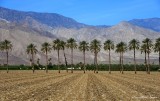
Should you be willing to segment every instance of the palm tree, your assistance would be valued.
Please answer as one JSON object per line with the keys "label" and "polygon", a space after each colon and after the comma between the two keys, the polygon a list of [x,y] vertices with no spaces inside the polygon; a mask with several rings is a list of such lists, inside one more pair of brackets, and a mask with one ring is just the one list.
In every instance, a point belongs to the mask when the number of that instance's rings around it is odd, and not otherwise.
{"label": "palm tree", "polygon": [[135,71],[135,75],[137,73],[136,70],[136,60],[135,51],[138,50],[140,45],[139,46],[139,41],[135,39],[134,39],[130,41],[129,44],[129,50],[133,50],[134,54],[134,63]]}
{"label": "palm tree", "polygon": [[153,47],[151,39],[147,38],[143,40],[142,43],[145,44],[146,44],[146,51],[148,55],[148,70],[147,68],[148,72],[146,73],[150,74],[150,61],[149,54],[151,53],[152,45]]}
{"label": "palm tree", "polygon": [[44,42],[42,45],[41,51],[46,54],[46,73],[48,73],[48,52],[50,52],[52,48],[51,49],[51,45],[47,42]]}
{"label": "palm tree", "polygon": [[89,43],[88,43],[85,41],[81,41],[79,44],[79,50],[83,52],[84,60],[83,68],[84,70],[84,74],[86,70],[85,63],[85,52],[88,51],[89,51]]}
{"label": "palm tree", "polygon": [[120,53],[120,62],[122,74],[123,74],[124,67],[123,66],[123,55],[125,51],[126,53],[127,49],[127,44],[123,42],[121,42],[117,44],[116,47],[116,52],[119,53]]}
{"label": "palm tree", "polygon": [[11,50],[13,46],[12,47],[12,43],[8,40],[5,40],[1,42],[1,50],[4,50],[6,52],[7,64],[7,74],[9,72],[8,67],[8,62],[9,50]]}
{"label": "palm tree", "polygon": [[71,49],[71,73],[73,73],[73,49],[77,48],[76,40],[72,38],[71,38],[67,40],[67,47]]}
{"label": "palm tree", "polygon": [[111,74],[111,68],[110,70],[111,66],[111,60],[110,51],[113,50],[114,49],[114,45],[113,41],[109,40],[108,40],[104,42],[104,50],[105,50],[109,51],[109,74]]}
{"label": "palm tree", "polygon": [[31,61],[32,59],[32,64],[33,72],[33,74],[35,70],[34,65],[34,54],[35,54],[39,51],[36,49],[36,45],[35,45],[32,43],[28,45],[26,50],[27,54],[31,54],[32,58]]}
{"label": "palm tree", "polygon": [[57,50],[58,60],[58,73],[60,73],[60,65],[59,67],[60,63],[59,56],[59,52],[62,48],[61,47],[61,41],[58,39],[57,39],[53,41],[53,49],[56,50]]}
{"label": "palm tree", "polygon": [[141,47],[140,51],[141,49],[141,54],[144,53],[145,53],[145,63],[144,61],[146,69],[146,74],[148,70],[147,67],[147,57],[146,59],[147,55],[147,48],[146,44],[142,44]]}
{"label": "palm tree", "polygon": [[68,72],[67,65],[67,60],[65,52],[66,42],[62,41],[61,40],[60,44],[63,51],[65,61],[66,69],[67,73]]}
{"label": "palm tree", "polygon": [[155,52],[159,52],[159,70],[160,68],[160,38],[158,38],[157,37],[156,42],[154,46],[154,50]]}
{"label": "palm tree", "polygon": [[[101,44],[102,43],[98,40],[95,39],[91,41],[90,46],[90,50],[93,54],[94,53],[95,58],[94,56],[94,58],[96,70],[96,73],[98,73],[97,59],[98,52],[100,52]],[[95,70],[94,71],[95,73]]]}

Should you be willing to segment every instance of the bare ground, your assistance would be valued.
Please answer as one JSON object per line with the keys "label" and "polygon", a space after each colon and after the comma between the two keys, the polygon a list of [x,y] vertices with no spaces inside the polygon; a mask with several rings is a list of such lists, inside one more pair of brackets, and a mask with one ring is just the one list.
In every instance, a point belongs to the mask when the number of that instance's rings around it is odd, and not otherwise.
{"label": "bare ground", "polygon": [[84,75],[83,71],[76,71],[73,73],[66,73],[66,71],[62,71],[60,74],[55,71],[51,71],[47,74],[43,71],[36,71],[34,75],[31,71],[10,71],[8,74],[4,71],[0,71],[0,101],[160,101],[160,73],[156,72],[152,73],[149,75],[144,72],[139,72],[135,76],[134,72],[126,72],[123,74],[118,73],[120,72],[112,72],[112,74],[108,74],[108,72],[100,72],[97,74],[88,71]]}

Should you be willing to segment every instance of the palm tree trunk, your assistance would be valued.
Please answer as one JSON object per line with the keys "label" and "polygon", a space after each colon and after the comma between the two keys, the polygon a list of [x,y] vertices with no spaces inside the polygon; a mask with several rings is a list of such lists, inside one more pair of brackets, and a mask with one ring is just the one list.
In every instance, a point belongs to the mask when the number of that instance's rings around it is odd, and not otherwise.
{"label": "palm tree trunk", "polygon": [[46,73],[48,73],[48,55],[46,50]]}
{"label": "palm tree trunk", "polygon": [[137,73],[136,68],[136,64],[135,53],[135,48],[134,50],[134,62],[135,74]]}
{"label": "palm tree trunk", "polygon": [[32,52],[32,64],[33,74],[35,70],[34,65],[34,57]]}
{"label": "palm tree trunk", "polygon": [[160,68],[160,49],[159,51],[159,70]]}
{"label": "palm tree trunk", "polygon": [[146,74],[148,70],[147,65],[146,53],[146,50],[145,52],[145,62],[146,72]]}
{"label": "palm tree trunk", "polygon": [[58,73],[60,73],[60,67],[59,64],[60,66],[59,62],[60,64],[59,57],[59,49],[57,50],[58,56]]}
{"label": "palm tree trunk", "polygon": [[7,74],[9,72],[8,65],[8,51],[6,51],[7,61]]}
{"label": "palm tree trunk", "polygon": [[120,74],[121,72],[121,51],[120,53],[120,61],[119,65],[120,63],[120,69],[119,67],[120,70]]}
{"label": "palm tree trunk", "polygon": [[71,50],[71,73],[73,73],[73,47]]}
{"label": "palm tree trunk", "polygon": [[96,73],[98,73],[98,69],[97,62],[97,53],[95,53],[96,58],[95,56],[96,69]]}
{"label": "palm tree trunk", "polygon": [[84,59],[84,64],[83,66],[84,70],[84,74],[86,70],[85,61],[85,51],[83,51]]}
{"label": "palm tree trunk", "polygon": [[122,68],[122,73],[123,75],[124,66],[123,68],[123,51],[122,54],[122,58],[121,62],[122,62],[121,64]]}
{"label": "palm tree trunk", "polygon": [[150,62],[149,51],[148,54],[148,74],[150,74]]}
{"label": "palm tree trunk", "polygon": [[111,74],[111,60],[110,53],[110,49],[109,51],[109,74]]}
{"label": "palm tree trunk", "polygon": [[67,63],[67,61],[64,49],[63,50],[65,60],[66,70],[66,72],[68,72]]}
{"label": "palm tree trunk", "polygon": [[96,52],[94,55],[94,74],[96,70]]}

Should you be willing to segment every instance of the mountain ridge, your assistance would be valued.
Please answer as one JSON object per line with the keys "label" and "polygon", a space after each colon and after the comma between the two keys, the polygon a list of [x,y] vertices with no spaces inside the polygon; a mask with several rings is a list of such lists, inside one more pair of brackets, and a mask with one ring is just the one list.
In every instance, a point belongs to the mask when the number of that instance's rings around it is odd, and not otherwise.
{"label": "mountain ridge", "polygon": [[149,29],[159,32],[160,32],[160,18],[149,18],[147,19],[135,19],[128,21],[130,23],[137,26]]}
{"label": "mountain ridge", "polygon": [[[0,8],[0,18],[7,19],[5,20],[19,23],[24,20],[25,20],[26,17],[30,17],[44,24],[47,24],[48,26],[55,27],[59,27],[74,28],[80,28],[88,26],[89,25],[81,24],[83,23],[78,23],[78,22],[71,18],[66,17],[62,15],[55,13],[45,13],[29,12],[21,11],[13,10],[1,7]],[[54,22],[51,22],[52,21]]]}

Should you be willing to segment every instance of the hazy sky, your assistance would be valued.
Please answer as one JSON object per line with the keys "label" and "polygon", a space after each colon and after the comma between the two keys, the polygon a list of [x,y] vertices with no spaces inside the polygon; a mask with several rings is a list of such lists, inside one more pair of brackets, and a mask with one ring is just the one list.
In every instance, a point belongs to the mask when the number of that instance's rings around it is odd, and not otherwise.
{"label": "hazy sky", "polygon": [[135,19],[151,18],[154,17],[160,17],[160,0],[0,0],[0,6],[3,7],[19,10],[24,11],[31,11],[42,12],[57,13],[65,16],[70,17],[78,21],[79,22],[92,25],[113,25],[118,23],[121,21]]}

